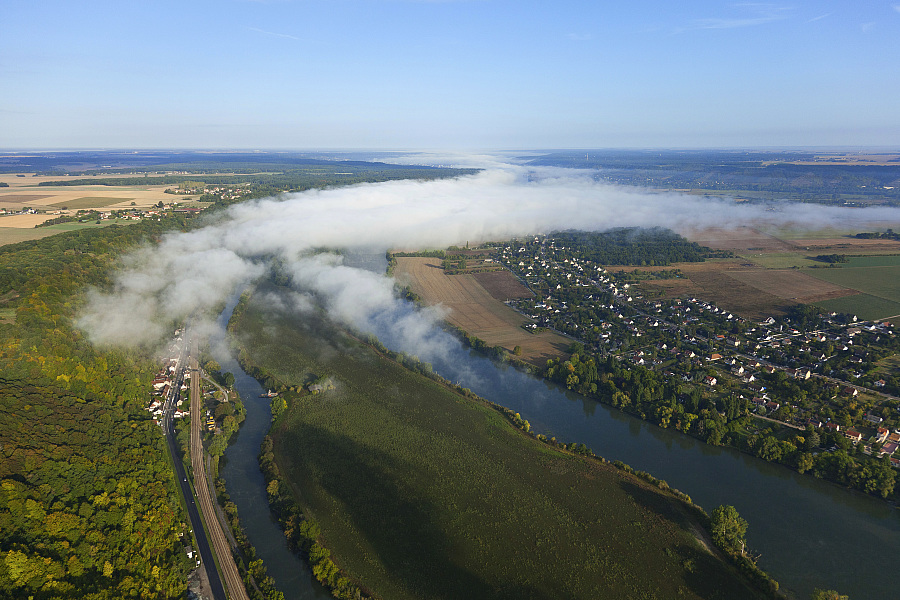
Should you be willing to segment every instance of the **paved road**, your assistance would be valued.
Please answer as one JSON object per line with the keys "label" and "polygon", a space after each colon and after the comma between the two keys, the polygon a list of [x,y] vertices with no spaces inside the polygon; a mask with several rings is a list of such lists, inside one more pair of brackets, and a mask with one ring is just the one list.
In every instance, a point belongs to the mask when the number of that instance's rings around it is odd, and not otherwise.
{"label": "paved road", "polygon": [[219,560],[219,564],[228,592],[227,597],[233,600],[249,600],[245,587],[232,555],[230,546],[223,532],[215,511],[215,500],[212,496],[208,485],[200,433],[202,416],[201,411],[202,400],[200,383],[201,377],[197,358],[199,354],[199,342],[195,336],[191,341],[191,349],[189,362],[191,375],[191,461],[198,499],[215,553]]}
{"label": "paved road", "polygon": [[183,463],[179,457],[173,420],[173,412],[177,402],[180,398],[180,388],[183,381],[181,368],[187,355],[183,346],[176,370],[177,376],[166,400],[163,419],[163,429],[167,442],[174,466],[176,477],[187,506],[188,517],[195,535],[197,550],[201,559],[201,568],[205,569],[214,600],[225,600],[226,596],[222,581],[216,568],[212,550],[207,540],[200,514],[195,502],[193,492],[187,478]]}

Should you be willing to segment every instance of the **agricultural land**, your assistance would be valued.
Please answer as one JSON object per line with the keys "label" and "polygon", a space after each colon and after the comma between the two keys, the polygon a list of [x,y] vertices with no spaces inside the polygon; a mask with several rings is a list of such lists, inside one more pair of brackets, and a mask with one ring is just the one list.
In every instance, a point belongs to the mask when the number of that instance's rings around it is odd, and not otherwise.
{"label": "agricultural land", "polygon": [[[576,343],[538,369],[544,376],[586,396],[601,400],[663,427],[672,427],[716,445],[728,444],[751,454],[887,498],[892,496],[900,459],[900,372],[890,369],[900,348],[891,322],[859,321],[881,305],[879,317],[892,317],[899,278],[890,277],[899,257],[889,254],[897,240],[879,239],[880,255],[862,257],[834,251],[862,246],[872,250],[871,240],[852,237],[795,241],[747,229],[730,238],[725,231],[703,232],[705,246],[662,231],[556,234],[492,244],[478,251],[483,262],[444,258],[444,280],[474,277],[465,271],[503,265],[533,293],[502,301],[485,294],[479,297],[495,309],[510,308],[531,320],[528,329],[560,332]],[[768,251],[815,263],[816,267],[766,268],[755,262]],[[458,302],[455,323],[467,321],[459,314],[484,312]],[[850,309],[839,314],[816,307],[844,301]],[[431,284],[430,302],[440,302],[440,284]],[[436,263],[427,271],[430,279],[441,277]],[[609,264],[625,257],[631,264]]]}
{"label": "agricultural land", "polygon": [[474,274],[445,275],[440,258],[417,257],[398,257],[394,275],[400,285],[406,285],[427,304],[440,306],[447,311],[446,320],[454,326],[485,341],[489,346],[499,346],[511,352],[518,346],[521,350],[521,359],[536,365],[544,365],[548,359],[561,355],[571,343],[571,339],[551,331],[530,332],[522,326],[534,322],[505,304],[505,300],[533,297],[532,293],[505,269]]}
{"label": "agricultural land", "polygon": [[[747,598],[758,597],[731,568],[709,551],[697,537],[702,528],[692,508],[665,492],[604,462],[559,451],[514,428],[497,409],[396,364],[314,316],[300,322],[288,314],[280,316],[251,300],[235,330],[252,369],[282,383],[289,405],[272,430],[277,467],[308,516],[321,526],[320,544],[331,551],[332,560],[369,593],[385,598],[646,598]],[[327,378],[330,385],[314,394],[306,391],[310,382]],[[318,544],[310,552],[311,560],[322,560]]]}

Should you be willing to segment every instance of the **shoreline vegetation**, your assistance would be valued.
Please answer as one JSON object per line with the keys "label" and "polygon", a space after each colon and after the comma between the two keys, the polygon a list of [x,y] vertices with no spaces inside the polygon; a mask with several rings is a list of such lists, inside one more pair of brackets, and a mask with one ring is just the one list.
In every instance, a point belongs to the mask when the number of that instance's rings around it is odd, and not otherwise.
{"label": "shoreline vegetation", "polygon": [[[573,340],[566,356],[549,360],[542,366],[528,363],[503,346],[494,346],[460,328],[445,322],[442,326],[469,347],[493,359],[508,363],[520,369],[663,428],[672,428],[710,445],[731,447],[744,453],[859,491],[896,503],[895,473],[887,458],[880,460],[861,454],[862,445],[852,446],[842,431],[820,432],[810,427],[793,429],[778,421],[758,423],[750,413],[750,397],[736,396],[712,401],[707,390],[695,381],[688,383],[666,381],[658,371],[610,353],[591,352],[589,343],[568,332],[557,331]],[[771,392],[786,396],[814,397],[825,393],[823,384],[815,378],[808,382],[784,377],[777,372],[771,375],[759,373],[760,383],[768,386]],[[396,257],[445,257],[442,251],[387,253],[389,276],[397,264]],[[426,304],[408,285],[399,290],[400,295],[419,306]],[[557,234],[569,244],[590,234]],[[695,254],[691,259],[703,259],[702,248],[695,243],[687,247]],[[700,380],[708,371],[698,369],[685,381]],[[602,248],[606,255],[615,254],[617,247],[604,241],[613,248]],[[794,309],[790,315],[818,311]],[[557,288],[556,294],[565,296],[568,290]],[[672,246],[684,255],[684,251],[677,243]],[[671,340],[655,340],[658,346]],[[653,348],[653,344],[646,342],[640,346]],[[715,372],[720,380],[722,372]]]}
{"label": "shoreline vegetation", "polygon": [[[308,559],[318,580],[331,589],[336,598],[351,598],[371,596],[371,591],[342,571],[343,557],[322,542],[335,534],[320,524],[308,507],[301,508],[293,496],[297,494],[306,499],[310,491],[296,492],[301,485],[289,477],[296,465],[285,466],[287,449],[281,448],[280,444],[298,411],[312,410],[308,404],[325,397],[311,392],[295,381],[287,382],[252,358],[248,350],[246,310],[250,300],[246,295],[241,300],[229,325],[231,332],[241,337],[240,364],[247,373],[259,380],[263,386],[277,391],[282,402],[286,401],[274,422],[272,433],[265,439],[260,454],[260,463],[267,481],[270,503],[292,546]],[[519,415],[484,399],[434,373],[428,364],[402,354],[389,351],[374,338],[361,339],[350,336],[353,344],[365,347],[366,351],[412,374],[425,377],[446,392],[451,392],[472,411],[477,405],[496,415],[529,439],[539,441],[546,451],[614,470],[633,486],[638,479],[680,506],[681,517],[702,527],[705,533],[699,535],[694,529],[692,535],[699,540],[717,538],[710,530],[710,517],[687,496],[647,473],[637,472],[621,462],[610,463],[580,443],[561,443],[531,431],[530,424]],[[749,595],[779,598],[778,584],[758,568],[744,552],[724,545],[718,550],[730,558],[730,564],[753,584],[757,591]],[[697,555],[682,560],[683,567],[689,572],[697,567]],[[281,341],[283,353],[294,353],[287,342]],[[667,547],[666,554],[674,555],[675,550]],[[342,373],[334,376],[341,382]]]}

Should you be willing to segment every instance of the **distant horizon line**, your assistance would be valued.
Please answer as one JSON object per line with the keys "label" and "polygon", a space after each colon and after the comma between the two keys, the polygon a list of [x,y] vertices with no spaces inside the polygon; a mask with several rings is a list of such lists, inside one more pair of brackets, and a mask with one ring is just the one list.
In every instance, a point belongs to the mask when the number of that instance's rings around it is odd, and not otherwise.
{"label": "distant horizon line", "polygon": [[303,148],[227,147],[136,146],[80,147],[28,147],[0,148],[0,153],[18,154],[27,152],[34,153],[69,152],[157,152],[162,151],[181,152],[236,153],[321,153],[332,152],[409,153],[449,152],[463,154],[525,152],[656,151],[777,151],[785,152],[796,151],[879,153],[900,153],[900,145],[887,146],[883,145],[800,145],[796,146],[780,145],[770,146],[624,146],[554,147],[478,148],[423,148],[419,147],[395,148],[337,147]]}

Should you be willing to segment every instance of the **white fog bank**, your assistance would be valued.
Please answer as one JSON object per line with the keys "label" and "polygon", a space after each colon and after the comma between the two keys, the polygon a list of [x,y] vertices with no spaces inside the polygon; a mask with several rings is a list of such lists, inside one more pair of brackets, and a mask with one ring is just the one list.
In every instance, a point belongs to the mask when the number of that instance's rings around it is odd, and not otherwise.
{"label": "white fog bank", "polygon": [[[130,346],[155,344],[170,324],[221,304],[242,285],[264,274],[271,259],[280,259],[298,289],[312,291],[323,297],[332,316],[367,332],[376,320],[407,313],[397,310],[390,279],[344,265],[335,256],[313,257],[314,251],[326,248],[374,251],[440,248],[570,229],[601,231],[622,226],[666,227],[679,231],[716,227],[728,229],[746,225],[778,225],[814,229],[829,227],[882,227],[900,224],[900,210],[893,208],[845,208],[806,204],[778,203],[776,212],[760,205],[671,193],[658,193],[595,182],[588,171],[557,169],[535,169],[496,164],[475,175],[435,181],[399,181],[296,193],[234,205],[199,230],[166,235],[158,245],[145,247],[126,256],[110,293],[93,291],[77,322],[95,344]],[[411,332],[431,326],[437,316],[429,313],[421,325],[403,324]]]}

